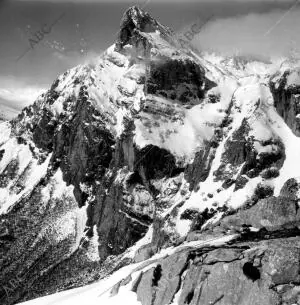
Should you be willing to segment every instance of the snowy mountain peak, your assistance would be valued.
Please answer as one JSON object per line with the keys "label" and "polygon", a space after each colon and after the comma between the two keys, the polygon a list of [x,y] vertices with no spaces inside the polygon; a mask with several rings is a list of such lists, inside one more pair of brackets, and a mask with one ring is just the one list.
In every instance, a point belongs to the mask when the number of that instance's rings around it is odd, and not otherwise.
{"label": "snowy mountain peak", "polygon": [[142,33],[156,33],[168,40],[171,40],[173,36],[173,32],[168,28],[162,25],[153,18],[147,12],[136,6],[131,7],[125,12],[121,21],[119,36],[117,42],[117,46],[120,48],[127,44],[132,44],[134,37],[138,36],[140,40],[145,37]]}
{"label": "snowy mountain peak", "polygon": [[[21,274],[25,283],[35,283],[34,291],[26,286],[14,287],[12,300],[3,304],[10,304],[32,298],[34,292],[39,296],[86,284],[106,276],[122,266],[137,263],[120,270],[126,271],[101,283],[101,297],[96,283],[94,304],[118,304],[127,291],[133,299],[127,302],[134,305],[137,299],[144,305],[212,303],[216,302],[215,287],[219,287],[222,304],[277,304],[277,293],[268,288],[281,284],[289,284],[281,292],[291,288],[290,283],[299,283],[296,267],[300,260],[292,259],[299,250],[300,241],[294,242],[288,238],[299,235],[300,225],[299,193],[300,107],[300,72],[293,66],[280,67],[279,71],[265,63],[249,60],[226,59],[212,55],[202,56],[180,49],[172,32],[139,8],[133,6],[124,15],[117,43],[112,46],[91,65],[81,65],[66,72],[57,79],[46,93],[42,95],[14,121],[0,124],[0,287],[5,285],[13,274]],[[295,269],[295,273],[283,270],[281,256]],[[253,285],[260,275],[264,285]],[[65,303],[59,299],[56,304],[69,304],[68,296]],[[232,248],[224,245],[229,241],[234,244]],[[208,289],[194,289],[203,285]],[[1,305],[3,300],[0,290]]]}
{"label": "snowy mountain peak", "polygon": [[[125,12],[122,19],[121,24],[121,28],[123,28],[127,26],[131,23],[132,24],[130,25],[135,27],[139,30],[147,32],[154,31],[156,30],[154,29],[157,25],[157,21],[150,16],[149,13],[146,12],[140,8],[136,6],[132,6],[127,10]],[[153,28],[150,27],[152,26]]]}

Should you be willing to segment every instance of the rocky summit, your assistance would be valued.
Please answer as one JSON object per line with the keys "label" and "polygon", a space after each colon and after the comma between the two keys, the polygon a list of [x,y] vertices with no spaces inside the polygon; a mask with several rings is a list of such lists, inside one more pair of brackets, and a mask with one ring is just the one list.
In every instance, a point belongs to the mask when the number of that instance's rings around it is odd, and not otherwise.
{"label": "rocky summit", "polygon": [[172,30],[162,25],[141,9],[134,6],[124,13],[117,42],[88,64],[75,67],[57,78],[50,88],[13,120],[0,122],[0,304],[11,305],[30,300],[27,305],[108,304],[175,305],[294,305],[300,303],[300,62],[288,59],[277,62],[260,62],[251,58],[229,57],[197,52],[182,47]]}

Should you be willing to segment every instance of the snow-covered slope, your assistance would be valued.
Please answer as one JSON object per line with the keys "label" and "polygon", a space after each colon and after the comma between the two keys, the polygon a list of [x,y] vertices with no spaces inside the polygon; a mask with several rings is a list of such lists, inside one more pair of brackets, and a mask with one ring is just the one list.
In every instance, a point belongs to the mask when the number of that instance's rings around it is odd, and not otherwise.
{"label": "snow-covered slope", "polygon": [[[10,304],[99,281],[89,286],[32,301],[27,304],[70,304],[89,299],[89,304],[117,304],[127,298],[129,304],[217,304],[273,304],[283,297],[276,286],[296,283],[283,290],[293,295],[297,290],[297,275],[281,267],[281,259],[291,253],[285,264],[299,266],[293,261],[299,248],[299,241],[295,236],[299,234],[300,218],[298,206],[299,172],[298,151],[300,147],[298,117],[300,113],[299,100],[299,64],[288,62],[273,64],[236,58],[231,59],[209,54],[198,54],[181,48],[172,32],[140,9],[132,7],[124,15],[118,40],[102,55],[89,64],[76,67],[61,75],[47,92],[40,96],[33,105],[24,109],[17,119],[0,124],[0,217],[1,269],[0,282],[4,288],[0,291],[1,303]],[[16,285],[10,283],[16,274],[23,279]],[[222,294],[215,296],[214,288],[221,285]],[[278,261],[272,262],[272,253],[277,255]],[[286,304],[294,302],[292,296]]]}

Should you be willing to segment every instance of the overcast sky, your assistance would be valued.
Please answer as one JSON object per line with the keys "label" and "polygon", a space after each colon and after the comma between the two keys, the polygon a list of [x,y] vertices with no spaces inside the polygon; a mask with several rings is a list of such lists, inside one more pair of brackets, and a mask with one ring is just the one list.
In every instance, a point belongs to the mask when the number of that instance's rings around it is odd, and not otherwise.
{"label": "overcast sky", "polygon": [[[59,74],[81,62],[100,53],[114,42],[122,15],[127,8],[135,4],[142,6],[147,3],[145,9],[162,23],[171,27],[179,34],[184,34],[191,24],[205,20],[210,16],[214,15],[213,19],[192,42],[200,50],[212,50],[230,54],[234,52],[280,56],[286,55],[290,50],[299,48],[300,10],[295,1],[281,0],[239,0],[235,1],[171,0],[132,1],[128,0],[104,0],[84,1],[74,0],[70,1],[56,0],[48,1],[40,0],[36,1],[22,0],[0,0],[0,103],[13,108],[19,109],[32,102],[39,93],[50,86],[52,82]],[[36,31],[57,21],[50,33],[36,46],[24,55],[30,47],[30,40]]]}
{"label": "overcast sky", "polygon": [[[18,1],[29,2],[35,1],[38,2],[57,2],[62,3],[60,2],[65,2],[84,3],[82,2],[89,3],[119,3],[130,3],[134,2],[130,0],[64,0],[20,0]],[[243,3],[252,2],[272,2],[277,2],[290,3],[294,1],[286,0],[233,0],[236,2],[245,2]],[[201,3],[214,2],[219,3],[222,1],[218,0],[186,0],[183,2],[187,3],[188,2]],[[151,0],[152,3],[163,3],[161,2],[170,3],[178,2],[182,3],[183,1],[181,0]],[[135,1],[137,3],[148,2],[147,0],[143,0],[141,1]],[[221,2],[229,2],[228,0],[224,0]]]}

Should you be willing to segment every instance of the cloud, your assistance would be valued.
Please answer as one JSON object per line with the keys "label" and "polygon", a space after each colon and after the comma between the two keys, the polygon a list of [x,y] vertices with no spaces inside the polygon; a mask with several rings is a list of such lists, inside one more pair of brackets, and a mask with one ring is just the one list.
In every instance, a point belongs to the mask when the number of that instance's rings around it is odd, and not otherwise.
{"label": "cloud", "polygon": [[4,100],[9,101],[7,102],[12,102],[12,106],[14,106],[14,108],[18,108],[23,107],[34,101],[43,91],[43,90],[37,88],[31,87],[26,87],[24,88],[18,88],[10,89],[0,88],[0,97]]}
{"label": "cloud", "polygon": [[16,110],[20,110],[26,106],[33,103],[37,97],[45,91],[45,89],[40,87],[26,84],[14,78],[4,77],[0,77],[0,105],[8,107]]}
{"label": "cloud", "polygon": [[52,54],[53,57],[63,63],[69,65],[71,68],[80,64],[91,64],[95,62],[103,51],[101,50],[97,51],[97,52],[93,50],[88,50],[90,51],[85,51],[82,53],[75,51],[62,52],[56,51]]}
{"label": "cloud", "polygon": [[274,11],[264,14],[251,14],[233,18],[219,19],[211,21],[203,28],[200,33],[193,38],[192,45],[201,50],[205,50],[216,51],[223,54],[255,55],[259,56],[274,57],[289,56],[293,52],[300,51],[300,38],[299,34],[300,22],[299,13],[300,15],[300,7],[286,14],[287,11],[280,10]]}

